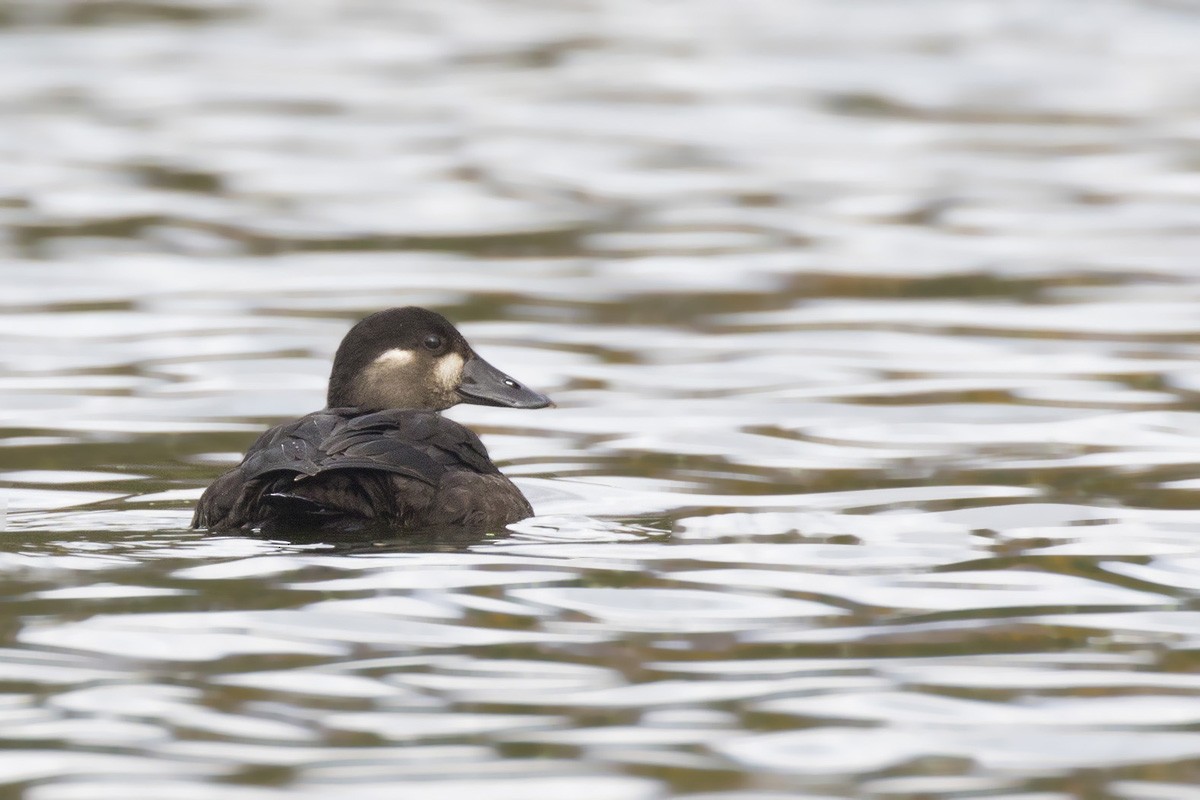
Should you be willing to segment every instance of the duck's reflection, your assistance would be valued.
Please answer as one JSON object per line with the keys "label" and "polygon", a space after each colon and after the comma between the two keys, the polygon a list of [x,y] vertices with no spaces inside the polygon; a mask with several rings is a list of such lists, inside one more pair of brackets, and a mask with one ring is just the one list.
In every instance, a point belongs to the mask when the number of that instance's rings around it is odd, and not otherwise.
{"label": "duck's reflection", "polygon": [[366,524],[333,531],[325,528],[276,525],[262,530],[256,534],[259,538],[288,545],[318,547],[324,551],[341,554],[353,554],[403,552],[456,552],[466,550],[477,544],[499,541],[510,538],[514,532],[504,528],[467,528],[447,526],[429,527],[416,530],[400,530],[385,524]]}

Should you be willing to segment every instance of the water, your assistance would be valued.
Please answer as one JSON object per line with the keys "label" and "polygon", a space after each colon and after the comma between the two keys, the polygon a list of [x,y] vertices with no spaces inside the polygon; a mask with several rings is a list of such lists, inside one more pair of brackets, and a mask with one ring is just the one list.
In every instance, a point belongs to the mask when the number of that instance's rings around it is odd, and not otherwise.
{"label": "water", "polygon": [[[1200,447],[1200,50],[1200,6],[1190,2],[768,0],[643,3],[625,0],[284,3],[265,0],[10,0],[0,4],[0,502],[3,508],[0,797],[35,800],[384,797],[759,800],[790,798],[1185,798],[1200,780]],[[186,529],[196,497],[266,425],[320,407],[329,358],[350,321],[379,308],[415,302],[448,313],[487,359],[559,401],[550,411],[455,408],[533,500],[538,515],[503,532],[454,540],[314,543],[204,535]]]}

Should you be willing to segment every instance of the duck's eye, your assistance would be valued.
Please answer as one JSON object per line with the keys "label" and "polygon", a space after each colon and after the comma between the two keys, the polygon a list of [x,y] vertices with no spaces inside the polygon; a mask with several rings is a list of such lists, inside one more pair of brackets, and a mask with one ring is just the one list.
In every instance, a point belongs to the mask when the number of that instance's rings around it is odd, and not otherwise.
{"label": "duck's eye", "polygon": [[444,342],[443,338],[440,336],[431,334],[423,339],[423,346],[429,350],[434,351],[438,350],[443,346]]}

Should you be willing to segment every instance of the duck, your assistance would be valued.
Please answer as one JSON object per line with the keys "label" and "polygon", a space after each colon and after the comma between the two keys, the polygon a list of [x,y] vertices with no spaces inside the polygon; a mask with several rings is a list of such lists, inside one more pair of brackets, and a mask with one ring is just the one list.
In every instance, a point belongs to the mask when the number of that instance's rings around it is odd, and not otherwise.
{"label": "duck", "polygon": [[442,411],[460,403],[536,410],[554,405],[549,397],[522,384],[481,358],[452,323],[439,313],[411,305],[372,313],[349,329],[334,355],[325,408],[268,429],[252,444],[239,464],[215,480],[202,494],[195,509],[191,527],[213,531],[254,531],[266,534],[299,530],[341,532],[385,529],[398,532],[437,529],[498,529],[533,515],[528,498],[496,467],[479,437],[468,428],[441,415]]}

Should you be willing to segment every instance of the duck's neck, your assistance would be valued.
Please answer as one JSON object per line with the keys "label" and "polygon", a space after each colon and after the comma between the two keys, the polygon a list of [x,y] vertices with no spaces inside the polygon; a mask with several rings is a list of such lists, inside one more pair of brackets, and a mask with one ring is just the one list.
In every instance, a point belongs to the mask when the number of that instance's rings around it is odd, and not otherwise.
{"label": "duck's neck", "polygon": [[401,409],[439,411],[455,403],[453,396],[448,403],[443,395],[431,392],[419,382],[397,380],[395,375],[383,368],[375,368],[374,364],[365,370],[348,377],[342,374],[335,368],[331,376],[327,397],[327,408],[352,407],[368,410]]}

